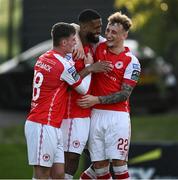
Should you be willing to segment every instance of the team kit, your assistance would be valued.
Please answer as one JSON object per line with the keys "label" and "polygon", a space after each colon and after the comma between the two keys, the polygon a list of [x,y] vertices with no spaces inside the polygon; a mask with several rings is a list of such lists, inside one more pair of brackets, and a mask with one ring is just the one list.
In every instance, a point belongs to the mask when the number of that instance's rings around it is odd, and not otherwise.
{"label": "team kit", "polygon": [[[33,166],[33,179],[73,179],[78,168],[80,157],[83,152],[87,154],[91,160],[91,165],[80,175],[80,179],[129,179],[129,169],[127,165],[131,134],[131,124],[129,98],[138,81],[141,69],[139,61],[129,48],[124,46],[124,40],[128,37],[128,33],[132,24],[131,19],[126,15],[119,12],[115,12],[108,17],[108,22],[103,36],[101,35],[102,25],[102,20],[101,16],[96,10],[90,9],[84,9],[78,16],[78,24],[72,24],[61,22],[54,24],[51,29],[51,34],[53,45],[51,49],[43,54],[38,58],[34,67],[34,74],[32,86],[33,90],[31,104],[31,109],[27,116],[25,124],[25,133],[29,165]],[[112,165],[113,172],[109,171]]]}

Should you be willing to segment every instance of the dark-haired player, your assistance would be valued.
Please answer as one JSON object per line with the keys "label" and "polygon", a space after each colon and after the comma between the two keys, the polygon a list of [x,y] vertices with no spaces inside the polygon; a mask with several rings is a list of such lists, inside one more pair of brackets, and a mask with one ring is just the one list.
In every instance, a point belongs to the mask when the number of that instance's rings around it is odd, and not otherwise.
{"label": "dark-haired player", "polygon": [[[77,99],[81,98],[80,94],[73,90],[69,91],[68,108],[66,113],[66,117],[63,121],[62,126],[62,130],[64,139],[65,163],[65,179],[72,179],[78,167],[80,156],[83,151],[88,139],[90,126],[90,116],[91,110],[90,108],[84,109],[77,105]],[[100,14],[96,11],[92,9],[85,9],[79,14],[78,19],[79,24],[80,28],[79,34],[86,56],[89,51],[93,55],[97,45],[105,40],[105,39],[101,37],[102,20]],[[85,66],[83,59],[79,59],[75,61],[75,67],[78,72],[82,70]],[[90,91],[87,92],[90,93]]]}
{"label": "dark-haired player", "polygon": [[79,93],[84,94],[88,91],[88,85],[87,85],[91,78],[91,74],[88,75],[84,81],[76,71],[73,61],[71,60],[70,56],[65,56],[69,53],[72,53],[74,47],[76,43],[75,34],[76,33],[75,29],[72,25],[65,23],[61,22],[56,24],[52,27],[51,33],[53,42],[53,48],[42,55],[38,59],[34,67],[33,91],[31,105],[31,109],[28,115],[25,125],[25,134],[27,142],[29,164],[34,166],[33,179],[47,179],[51,176],[55,179],[64,179],[64,159],[63,142],[62,133],[60,127],[66,110],[67,102],[67,89],[69,85],[73,88]]}

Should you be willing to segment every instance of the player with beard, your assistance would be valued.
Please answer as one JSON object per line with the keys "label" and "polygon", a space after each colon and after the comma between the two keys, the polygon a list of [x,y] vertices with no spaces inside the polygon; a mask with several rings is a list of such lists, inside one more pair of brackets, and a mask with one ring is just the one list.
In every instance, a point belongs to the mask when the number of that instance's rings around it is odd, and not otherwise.
{"label": "player with beard", "polygon": [[[80,157],[86,145],[88,139],[90,126],[90,116],[91,110],[90,108],[84,109],[77,105],[77,99],[81,98],[80,94],[76,92],[71,89],[69,92],[68,104],[68,108],[67,110],[65,119],[63,121],[61,129],[62,129],[64,141],[65,161],[65,179],[72,179],[77,170],[79,162]],[[96,48],[99,43],[104,41],[105,39],[100,36],[101,32],[102,22],[101,17],[97,11],[90,9],[85,9],[79,14],[78,19],[80,28],[79,35],[84,51],[86,56],[88,56],[88,53],[93,55]],[[75,62],[75,67],[78,72],[82,70],[85,66],[84,59],[77,59]],[[87,92],[90,93],[90,90]]]}

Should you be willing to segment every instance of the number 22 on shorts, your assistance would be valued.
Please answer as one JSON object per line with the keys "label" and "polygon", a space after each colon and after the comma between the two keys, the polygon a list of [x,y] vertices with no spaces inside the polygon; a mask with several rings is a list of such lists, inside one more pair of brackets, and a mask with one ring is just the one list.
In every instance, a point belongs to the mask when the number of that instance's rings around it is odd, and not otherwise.
{"label": "number 22 on shorts", "polygon": [[121,150],[124,151],[122,150],[127,151],[128,149],[128,139],[119,138],[118,142],[119,140],[118,146],[118,150]]}

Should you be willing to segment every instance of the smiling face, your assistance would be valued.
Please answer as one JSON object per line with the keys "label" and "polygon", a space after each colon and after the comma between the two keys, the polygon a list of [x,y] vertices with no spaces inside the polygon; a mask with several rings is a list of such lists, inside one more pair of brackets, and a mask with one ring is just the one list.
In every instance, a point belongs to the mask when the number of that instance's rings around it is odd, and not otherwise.
{"label": "smiling face", "polygon": [[108,47],[110,48],[114,48],[120,46],[122,44],[123,44],[124,41],[127,37],[128,33],[124,30],[123,26],[119,23],[108,23],[108,24],[105,31],[105,36],[107,40],[106,42]]}
{"label": "smiling face", "polygon": [[89,43],[95,43],[99,42],[99,36],[101,35],[102,21],[101,19],[95,19],[97,20],[93,20],[91,21],[86,23],[84,29],[85,29],[85,33],[86,39]]}

